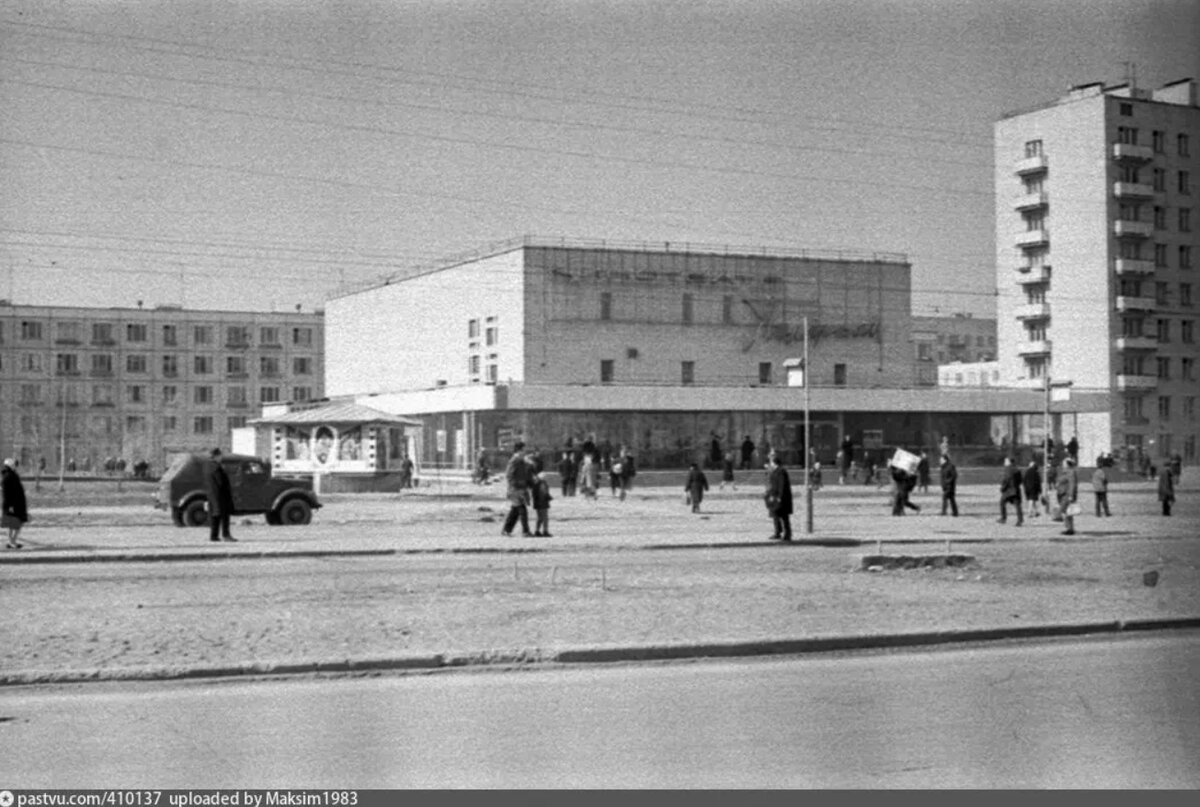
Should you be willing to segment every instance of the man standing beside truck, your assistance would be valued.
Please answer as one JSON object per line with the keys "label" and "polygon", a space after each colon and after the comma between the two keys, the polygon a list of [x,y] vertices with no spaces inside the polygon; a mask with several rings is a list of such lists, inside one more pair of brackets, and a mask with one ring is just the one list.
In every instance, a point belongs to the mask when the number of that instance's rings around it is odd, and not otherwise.
{"label": "man standing beside truck", "polygon": [[221,448],[213,448],[204,475],[205,489],[208,502],[210,533],[210,541],[223,541],[233,542],[237,540],[231,535],[230,525],[233,508],[233,501],[231,484],[228,476],[221,464]]}

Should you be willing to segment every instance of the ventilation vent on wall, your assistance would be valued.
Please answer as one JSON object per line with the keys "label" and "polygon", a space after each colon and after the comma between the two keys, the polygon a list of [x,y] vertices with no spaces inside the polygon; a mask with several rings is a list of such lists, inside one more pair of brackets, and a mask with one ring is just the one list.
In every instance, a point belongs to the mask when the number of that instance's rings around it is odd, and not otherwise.
{"label": "ventilation vent on wall", "polygon": [[627,349],[627,359],[637,359],[639,355],[637,348],[631,347]]}

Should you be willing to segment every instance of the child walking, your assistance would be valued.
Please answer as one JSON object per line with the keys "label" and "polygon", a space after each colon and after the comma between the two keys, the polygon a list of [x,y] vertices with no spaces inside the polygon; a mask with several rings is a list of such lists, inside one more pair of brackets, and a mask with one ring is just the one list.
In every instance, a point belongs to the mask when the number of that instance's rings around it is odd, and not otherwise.
{"label": "child walking", "polygon": [[544,537],[552,537],[549,531],[548,523],[550,502],[553,498],[544,472],[539,472],[536,476],[532,492],[532,501],[536,514],[535,536]]}

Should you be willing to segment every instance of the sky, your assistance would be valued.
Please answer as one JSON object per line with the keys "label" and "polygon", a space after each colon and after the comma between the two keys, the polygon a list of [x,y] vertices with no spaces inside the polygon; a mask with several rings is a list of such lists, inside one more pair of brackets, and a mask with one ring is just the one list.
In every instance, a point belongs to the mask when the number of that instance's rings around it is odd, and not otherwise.
{"label": "sky", "polygon": [[992,125],[1001,115],[1056,99],[1077,83],[1135,81],[1147,88],[1200,74],[1200,3],[1193,0],[751,0],[663,2],[300,0],[156,1],[0,0],[0,297],[20,304],[102,306],[178,304],[199,309],[311,311],[350,289],[522,236],[904,254],[912,265],[914,314],[995,315]]}

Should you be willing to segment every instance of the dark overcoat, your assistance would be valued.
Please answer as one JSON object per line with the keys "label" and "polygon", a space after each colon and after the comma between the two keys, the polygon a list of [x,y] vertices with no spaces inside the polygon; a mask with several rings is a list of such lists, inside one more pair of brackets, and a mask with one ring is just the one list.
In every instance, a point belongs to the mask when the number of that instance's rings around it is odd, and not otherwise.
{"label": "dark overcoat", "polygon": [[208,502],[209,511],[211,515],[224,515],[233,513],[234,506],[231,483],[228,475],[219,461],[210,459],[206,464],[204,475],[205,490]]}
{"label": "dark overcoat", "polygon": [[702,502],[704,492],[710,488],[705,474],[698,468],[689,469],[689,473],[685,488],[691,497],[691,502],[694,506],[698,505]]}
{"label": "dark overcoat", "polygon": [[786,469],[781,465],[771,470],[768,479],[766,495],[767,506],[772,515],[777,517],[793,515],[793,499],[790,478]]}
{"label": "dark overcoat", "polygon": [[2,500],[3,514],[14,516],[23,523],[29,520],[25,492],[18,473],[12,468],[5,466],[2,470],[2,478],[0,478],[0,502]]}

